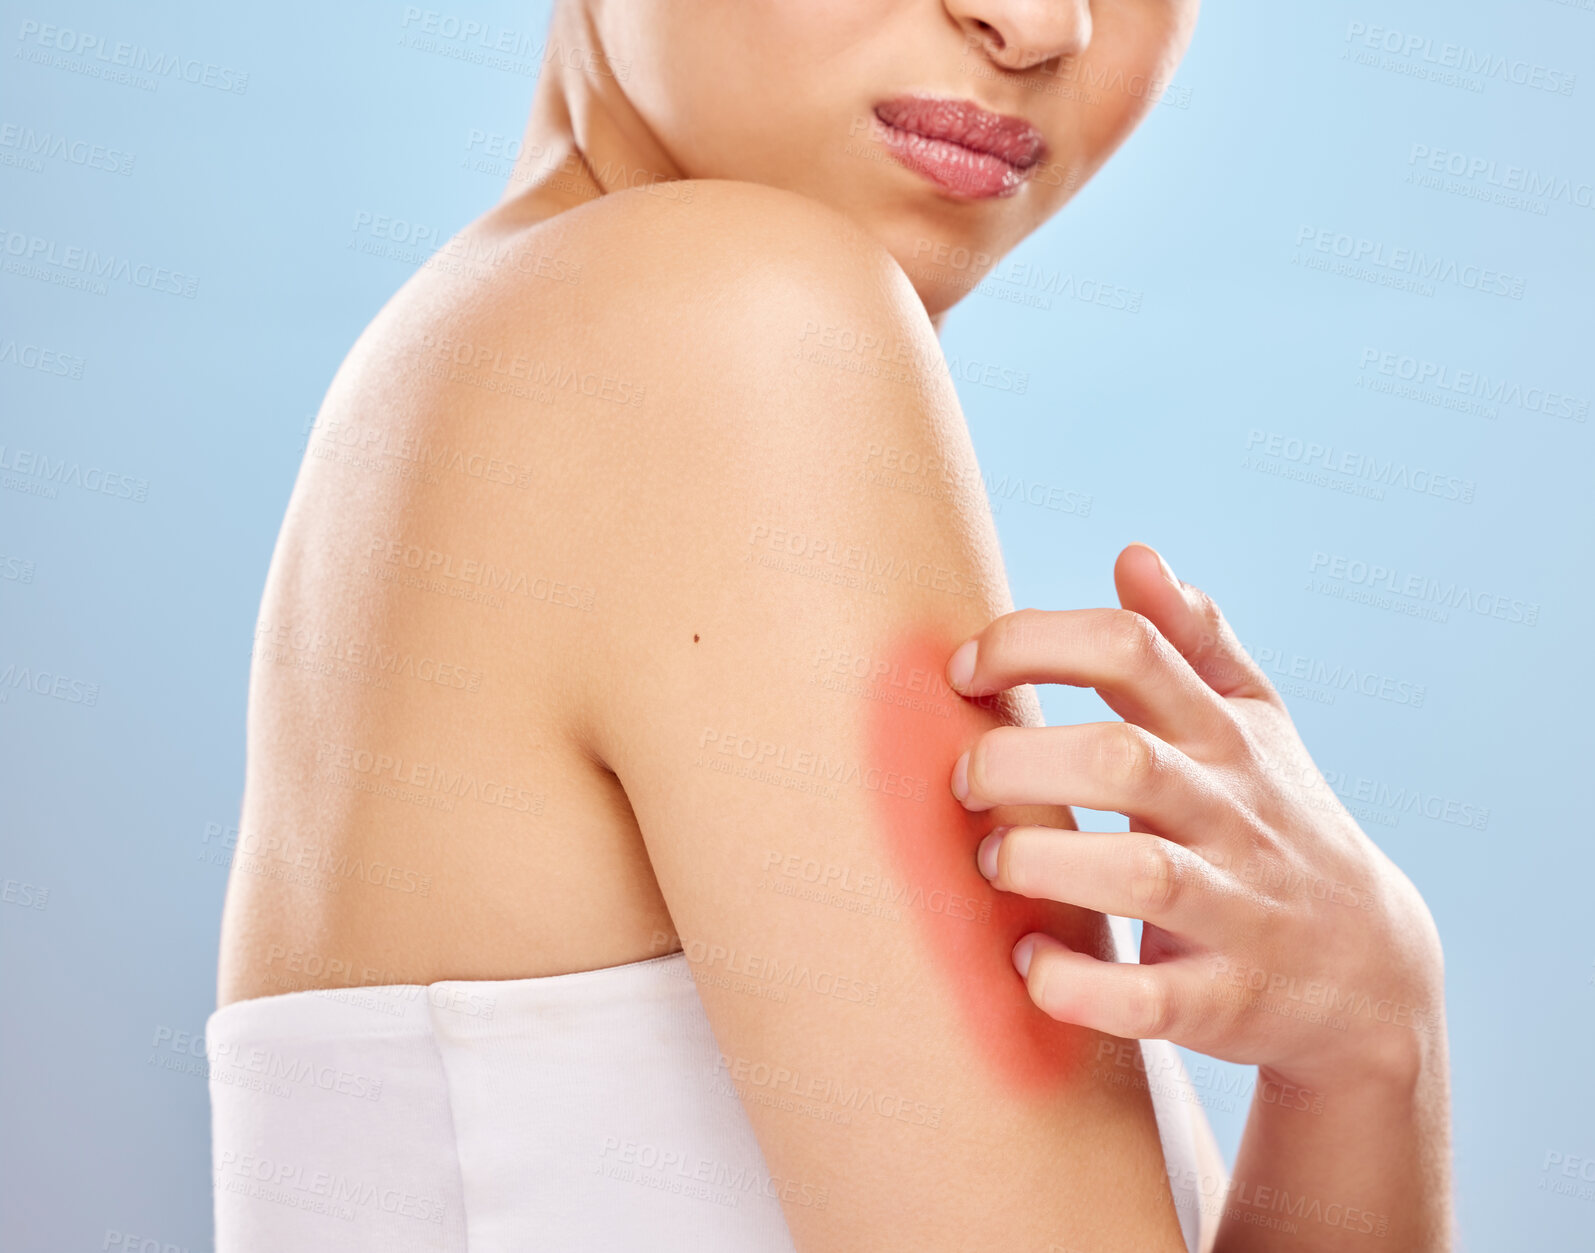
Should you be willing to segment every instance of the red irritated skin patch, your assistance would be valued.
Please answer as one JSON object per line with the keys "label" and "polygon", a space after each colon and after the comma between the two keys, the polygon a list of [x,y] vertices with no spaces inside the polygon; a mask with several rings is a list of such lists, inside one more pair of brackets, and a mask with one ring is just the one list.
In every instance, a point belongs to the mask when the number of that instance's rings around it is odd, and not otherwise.
{"label": "red irritated skin patch", "polygon": [[887,655],[893,674],[929,673],[933,695],[913,708],[882,700],[869,700],[867,758],[883,777],[929,780],[923,800],[895,794],[899,789],[882,788],[871,793],[895,873],[924,907],[907,911],[952,993],[977,1051],[1017,1090],[1036,1093],[1080,1077],[1089,1069],[1093,1038],[1085,1030],[1056,1022],[1034,1005],[1012,961],[1012,948],[1027,932],[1040,931],[1056,936],[1071,947],[1101,957],[1112,957],[1104,918],[1081,909],[997,891],[977,871],[976,846],[989,830],[1019,819],[1004,816],[1002,808],[970,814],[950,792],[950,776],[956,760],[988,728],[1013,721],[994,702],[969,702],[945,686],[945,664],[959,642],[917,635],[896,641]]}

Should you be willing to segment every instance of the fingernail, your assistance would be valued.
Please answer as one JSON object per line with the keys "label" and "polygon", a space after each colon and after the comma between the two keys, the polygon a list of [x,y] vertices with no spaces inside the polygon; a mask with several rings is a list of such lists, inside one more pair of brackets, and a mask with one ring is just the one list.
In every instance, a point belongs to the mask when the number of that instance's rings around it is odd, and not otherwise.
{"label": "fingernail", "polygon": [[1181,588],[1182,584],[1173,571],[1171,566],[1158,549],[1143,541],[1131,541],[1135,545],[1145,548],[1152,552],[1157,559],[1164,575],[1168,582],[1177,589]]}
{"label": "fingernail", "polygon": [[1032,958],[1036,940],[1034,935],[1027,935],[1019,941],[1013,950],[1012,956],[1015,967],[1022,978],[1027,978]]}
{"label": "fingernail", "polygon": [[997,873],[998,850],[1004,835],[1010,828],[1004,826],[995,828],[983,838],[977,849],[977,866],[983,876],[988,880],[994,880]]}
{"label": "fingernail", "polygon": [[967,799],[969,791],[967,775],[969,755],[967,751],[958,758],[953,771],[951,779],[951,789],[956,798],[961,802]]}
{"label": "fingernail", "polygon": [[946,673],[949,684],[955,691],[964,692],[972,681],[975,669],[978,644],[976,639],[969,639],[954,652],[948,663]]}

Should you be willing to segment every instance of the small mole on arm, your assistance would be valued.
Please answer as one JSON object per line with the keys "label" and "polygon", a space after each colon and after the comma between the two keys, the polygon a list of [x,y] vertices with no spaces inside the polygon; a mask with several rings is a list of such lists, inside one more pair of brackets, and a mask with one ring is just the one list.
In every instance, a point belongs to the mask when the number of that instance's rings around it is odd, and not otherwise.
{"label": "small mole on arm", "polygon": [[699,638],[700,638],[698,634],[694,634],[693,638],[693,642],[695,643],[699,642]]}

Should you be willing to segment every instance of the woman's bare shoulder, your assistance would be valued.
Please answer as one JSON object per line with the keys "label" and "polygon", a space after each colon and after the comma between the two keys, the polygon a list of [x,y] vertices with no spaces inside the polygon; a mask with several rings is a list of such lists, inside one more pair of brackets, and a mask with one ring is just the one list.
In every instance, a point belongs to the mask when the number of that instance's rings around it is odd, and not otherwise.
{"label": "woman's bare shoulder", "polygon": [[756,256],[767,265],[803,258],[848,269],[861,262],[896,267],[885,247],[846,214],[801,194],[774,186],[733,180],[693,179],[661,182],[608,194],[528,228],[536,233],[578,246],[595,246],[603,251],[591,259],[602,273],[606,262],[646,265],[650,269],[667,270],[680,267],[696,272]]}
{"label": "woman's bare shoulder", "polygon": [[[925,576],[955,589],[976,626],[1008,608],[1006,581],[977,463],[950,376],[926,311],[891,253],[844,216],[795,193],[741,182],[691,181],[673,184],[678,199],[666,200],[643,188],[608,197],[538,225],[527,236],[580,269],[555,299],[489,310],[458,359],[510,360],[527,353],[538,377],[570,382],[552,389],[546,418],[563,432],[558,448],[576,464],[590,493],[582,534],[598,581],[651,616],[675,596],[657,583],[693,569],[699,557],[736,552],[801,531],[876,585],[935,553],[960,569]],[[651,559],[639,536],[679,554],[669,567]]]}
{"label": "woman's bare shoulder", "polygon": [[[954,761],[976,734],[1026,711],[962,702],[941,677],[948,654],[1009,604],[1006,580],[974,453],[927,314],[889,253],[826,210],[772,189],[710,184],[689,204],[614,203],[538,229],[548,246],[579,240],[583,277],[562,295],[569,316],[528,339],[595,376],[625,379],[626,405],[569,391],[558,407],[582,486],[558,521],[579,536],[581,577],[595,590],[593,610],[565,658],[581,676],[579,739],[622,786],[674,932],[694,971],[730,1079],[743,1101],[773,1175],[827,1189],[825,1213],[788,1213],[797,1247],[951,1248],[1108,1244],[1172,1250],[1179,1237],[1150,1101],[1144,1092],[1107,1086],[1078,1064],[1100,1041],[1038,1017],[1011,968],[1012,943],[1039,919],[1082,951],[1097,951],[1106,933],[1100,916],[997,897],[973,862],[983,823],[1025,820],[1007,811],[970,820],[947,789]],[[751,959],[760,969],[803,972],[801,985],[774,991],[744,976]],[[770,1074],[792,1076],[798,1099],[764,1086]],[[970,1194],[1003,1197],[1003,1204],[970,1210]],[[945,1188],[947,1162],[959,1162],[961,1189]]]}
{"label": "woman's bare shoulder", "polygon": [[[636,533],[671,543],[715,529],[742,544],[750,519],[807,516],[815,526],[882,539],[894,534],[915,551],[947,542],[968,556],[978,615],[1004,611],[1008,595],[981,478],[950,375],[925,308],[891,254],[845,216],[795,193],[745,182],[689,181],[617,193],[526,228],[517,245],[569,278],[562,282],[516,281],[421,321],[419,353],[450,390],[429,408],[443,421],[495,415],[493,424],[534,444],[524,454],[581,490],[582,546],[598,577],[632,589],[649,582],[634,565]],[[574,516],[565,501],[559,524]]]}
{"label": "woman's bare shoulder", "polygon": [[[633,358],[647,358],[661,370],[699,371],[718,356],[746,351],[761,336],[787,348],[794,333],[804,336],[800,347],[839,347],[859,354],[863,373],[911,365],[934,372],[941,362],[928,316],[901,268],[884,246],[844,214],[792,191],[756,184],[723,180],[680,180],[621,191],[508,232],[498,246],[509,261],[496,267],[490,281],[433,310],[441,320],[522,344],[579,342],[594,357],[615,341]],[[848,321],[890,323],[892,343],[881,342]]]}

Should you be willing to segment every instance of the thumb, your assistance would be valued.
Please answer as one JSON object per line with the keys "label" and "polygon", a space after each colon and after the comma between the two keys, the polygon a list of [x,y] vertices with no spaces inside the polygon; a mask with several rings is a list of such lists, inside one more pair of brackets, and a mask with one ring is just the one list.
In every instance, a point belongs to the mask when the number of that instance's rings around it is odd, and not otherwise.
{"label": "thumb", "polygon": [[1120,605],[1149,619],[1206,683],[1222,696],[1260,699],[1280,704],[1280,699],[1259,665],[1247,654],[1212,598],[1200,589],[1179,580],[1162,556],[1148,545],[1133,542],[1120,553],[1113,572]]}

